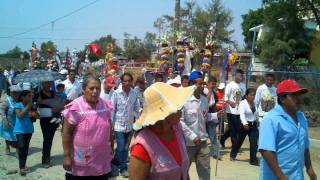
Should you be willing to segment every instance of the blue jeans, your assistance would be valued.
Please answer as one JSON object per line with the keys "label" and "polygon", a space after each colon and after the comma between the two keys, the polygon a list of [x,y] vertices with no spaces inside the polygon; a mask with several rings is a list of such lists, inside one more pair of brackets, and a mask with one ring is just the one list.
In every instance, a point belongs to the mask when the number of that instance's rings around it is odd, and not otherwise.
{"label": "blue jeans", "polygon": [[133,133],[129,132],[125,133],[123,132],[119,132],[115,131],[116,145],[116,156],[120,163],[120,173],[127,170],[128,154],[129,144],[130,146],[131,134]]}
{"label": "blue jeans", "polygon": [[206,130],[208,134],[209,138],[211,142],[211,148],[213,153],[212,155],[217,157],[219,156],[218,151],[219,151],[219,147],[217,141],[216,127],[220,124],[213,122],[207,122],[206,125]]}

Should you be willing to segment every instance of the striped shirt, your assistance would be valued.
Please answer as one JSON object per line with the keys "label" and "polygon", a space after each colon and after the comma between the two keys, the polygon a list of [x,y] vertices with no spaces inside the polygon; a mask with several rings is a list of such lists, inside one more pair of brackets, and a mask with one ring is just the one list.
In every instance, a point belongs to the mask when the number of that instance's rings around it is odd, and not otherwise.
{"label": "striped shirt", "polygon": [[123,91],[121,87],[114,91],[114,92],[111,98],[112,103],[114,108],[112,112],[112,123],[114,126],[114,131],[121,132],[128,132],[132,131],[132,129],[134,121],[134,117],[135,115],[140,113],[141,109],[139,101],[136,93],[131,88],[130,90],[128,94],[128,95]]}

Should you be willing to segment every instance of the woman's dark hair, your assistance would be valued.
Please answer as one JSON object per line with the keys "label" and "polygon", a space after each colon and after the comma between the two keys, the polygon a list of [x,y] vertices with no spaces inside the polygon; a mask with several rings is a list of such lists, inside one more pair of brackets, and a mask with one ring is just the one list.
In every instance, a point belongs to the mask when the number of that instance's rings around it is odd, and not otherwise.
{"label": "woman's dark hair", "polygon": [[22,102],[22,98],[27,96],[27,95],[31,93],[31,92],[27,90],[23,90],[19,95],[18,101],[21,102]]}
{"label": "woman's dark hair", "polygon": [[289,93],[282,93],[278,95],[277,98],[277,103],[280,105],[282,105],[282,100],[286,98],[288,94]]}
{"label": "woman's dark hair", "polygon": [[213,82],[217,83],[217,78],[213,76],[210,76],[208,80],[208,82]]}
{"label": "woman's dark hair", "polygon": [[122,74],[120,78],[122,83],[125,76],[129,77],[131,82],[133,81],[133,77],[132,74],[131,74],[127,72],[126,72]]}
{"label": "woman's dark hair", "polygon": [[245,96],[244,94],[243,100],[247,98],[246,97],[251,93],[255,93],[257,91],[253,88],[248,88],[247,90],[246,88]]}
{"label": "woman's dark hair", "polygon": [[89,81],[94,80],[92,81],[97,81],[100,85],[101,83],[100,79],[94,76],[85,76],[82,83],[82,90],[85,90],[89,82]]}
{"label": "woman's dark hair", "polygon": [[184,75],[181,77],[181,81],[186,80],[184,79],[189,80],[189,76],[188,75]]}

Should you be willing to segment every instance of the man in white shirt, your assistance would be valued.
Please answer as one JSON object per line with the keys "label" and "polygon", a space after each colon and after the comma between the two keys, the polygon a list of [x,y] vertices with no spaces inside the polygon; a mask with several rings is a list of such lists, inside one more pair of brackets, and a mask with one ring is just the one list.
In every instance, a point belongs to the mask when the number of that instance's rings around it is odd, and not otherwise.
{"label": "man in white shirt", "polygon": [[274,75],[269,73],[265,75],[265,84],[260,85],[257,89],[256,93],[255,100],[254,100],[258,115],[259,119],[260,122],[266,114],[272,109],[273,109],[276,103],[277,99],[276,91],[276,87],[274,85]]}
{"label": "man in white shirt", "polygon": [[81,90],[81,85],[76,79],[76,71],[74,70],[70,70],[69,73],[68,79],[66,79],[63,83],[65,86],[65,92],[67,96],[67,101],[70,102],[77,98],[81,95],[82,89]]}
{"label": "man in white shirt", "polygon": [[[239,133],[241,130],[241,125],[239,111],[239,104],[245,94],[246,88],[244,83],[242,83],[244,75],[244,73],[241,69],[237,69],[235,73],[234,80],[235,81],[231,81],[226,87],[225,90],[224,98],[227,104],[228,104],[226,110],[228,122],[228,126],[230,133],[232,147],[236,145],[238,141],[239,137]],[[224,144],[226,137],[224,136],[221,137],[221,141]],[[234,158],[230,153],[230,159],[231,161],[235,160],[235,156]],[[228,133],[227,131],[225,134]]]}
{"label": "man in white shirt", "polygon": [[107,75],[105,79],[103,80],[101,93],[100,94],[100,98],[104,99],[105,100],[111,100],[112,95],[114,91],[114,89],[116,86],[116,84],[113,77],[111,76],[113,75]]}
{"label": "man in white shirt", "polygon": [[202,95],[204,87],[204,78],[201,72],[194,71],[191,74],[189,79],[192,85],[195,85],[196,90],[191,98],[184,106],[182,110],[182,114],[180,122],[182,126],[186,140],[187,150],[190,162],[190,166],[193,161],[197,162],[196,163],[196,167],[199,179],[206,180],[210,180],[210,152],[209,148],[207,144],[207,140],[206,123],[209,121],[217,121],[219,117],[223,116],[223,111],[216,113],[209,113],[209,106],[206,97]]}

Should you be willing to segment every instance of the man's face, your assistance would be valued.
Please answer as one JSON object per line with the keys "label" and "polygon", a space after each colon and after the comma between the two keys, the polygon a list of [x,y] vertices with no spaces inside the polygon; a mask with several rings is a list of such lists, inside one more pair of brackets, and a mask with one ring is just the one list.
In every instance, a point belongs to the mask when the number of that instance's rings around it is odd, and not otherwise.
{"label": "man's face", "polygon": [[282,101],[283,105],[284,106],[289,110],[295,112],[296,112],[300,109],[301,105],[301,94],[297,93],[291,93],[287,95],[286,98]]}
{"label": "man's face", "polygon": [[145,82],[140,82],[136,85],[141,89],[144,90],[145,88]]}
{"label": "man's face", "polygon": [[128,89],[132,87],[132,81],[131,77],[127,76],[124,76],[123,79],[122,83],[122,87]]}
{"label": "man's face", "polygon": [[272,77],[266,77],[266,82],[265,82],[268,87],[271,87],[274,83],[274,78]]}
{"label": "man's face", "polygon": [[69,79],[72,81],[74,81],[76,76],[76,73],[74,72],[70,72],[69,75]]}
{"label": "man's face", "polygon": [[202,78],[197,78],[199,79],[195,79],[195,84],[194,85],[196,86],[195,93],[200,94],[202,94],[204,89],[204,84],[205,86],[204,79]]}
{"label": "man's face", "polygon": [[110,86],[105,83],[104,84],[104,91],[105,93],[109,93],[113,87],[114,86]]}
{"label": "man's face", "polygon": [[238,83],[242,82],[243,80],[243,74],[239,73],[236,73],[235,77],[235,81]]}
{"label": "man's face", "polygon": [[216,84],[218,83],[214,82],[208,82],[208,89],[212,89],[212,90],[216,89]]}
{"label": "man's face", "polygon": [[189,85],[189,80],[187,79],[183,79],[181,83],[182,87],[188,87]]}

